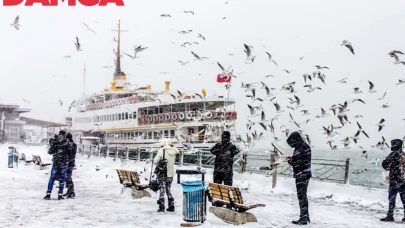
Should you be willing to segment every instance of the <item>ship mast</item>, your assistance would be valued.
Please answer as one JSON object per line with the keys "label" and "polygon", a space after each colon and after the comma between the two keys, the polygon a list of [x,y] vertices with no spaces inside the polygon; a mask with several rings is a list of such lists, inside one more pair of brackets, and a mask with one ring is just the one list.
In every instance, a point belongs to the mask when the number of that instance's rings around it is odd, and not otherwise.
{"label": "ship mast", "polygon": [[121,30],[120,21],[119,19],[118,25],[118,29],[116,30],[111,30],[118,32],[118,34],[117,39],[113,39],[117,42],[117,48],[115,54],[116,54],[115,67],[115,71],[113,75],[113,77],[112,90],[119,91],[123,90],[123,85],[126,83],[127,79],[126,75],[125,73],[121,71],[121,64],[120,60],[121,56],[120,51],[120,42],[121,42],[120,38],[121,32],[125,32],[128,30]]}
{"label": "ship mast", "polygon": [[83,83],[83,95],[87,94],[86,93],[86,64],[84,64],[84,68]]}

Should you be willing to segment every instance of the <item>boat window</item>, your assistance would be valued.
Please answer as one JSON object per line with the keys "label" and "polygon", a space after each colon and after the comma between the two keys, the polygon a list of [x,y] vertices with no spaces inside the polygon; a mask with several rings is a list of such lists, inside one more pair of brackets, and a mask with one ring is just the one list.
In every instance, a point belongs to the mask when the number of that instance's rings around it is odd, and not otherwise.
{"label": "boat window", "polygon": [[132,113],[128,113],[128,119],[132,119]]}
{"label": "boat window", "polygon": [[128,114],[130,113],[125,113],[125,119],[128,120],[129,119],[129,115]]}
{"label": "boat window", "polygon": [[137,119],[137,116],[136,111],[135,113],[134,111],[132,115],[133,119]]}
{"label": "boat window", "polygon": [[113,120],[113,121],[117,121],[118,119],[118,114],[112,114],[114,115]]}
{"label": "boat window", "polygon": [[148,131],[148,132],[147,136],[148,134],[147,139],[153,139],[152,136],[152,131]]}
{"label": "boat window", "polygon": [[147,132],[140,132],[141,135],[143,135],[143,139],[147,139],[148,137],[148,136]]}
{"label": "boat window", "polygon": [[174,138],[175,134],[175,130],[170,130],[170,138]]}

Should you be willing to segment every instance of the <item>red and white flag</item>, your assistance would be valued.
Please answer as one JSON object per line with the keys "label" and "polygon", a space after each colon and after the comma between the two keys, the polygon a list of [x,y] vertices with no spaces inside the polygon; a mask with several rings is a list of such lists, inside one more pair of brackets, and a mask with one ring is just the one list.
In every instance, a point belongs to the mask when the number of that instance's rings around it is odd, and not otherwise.
{"label": "red and white flag", "polygon": [[232,76],[231,78],[231,76],[218,74],[217,78],[217,82],[220,83],[230,83],[231,81]]}

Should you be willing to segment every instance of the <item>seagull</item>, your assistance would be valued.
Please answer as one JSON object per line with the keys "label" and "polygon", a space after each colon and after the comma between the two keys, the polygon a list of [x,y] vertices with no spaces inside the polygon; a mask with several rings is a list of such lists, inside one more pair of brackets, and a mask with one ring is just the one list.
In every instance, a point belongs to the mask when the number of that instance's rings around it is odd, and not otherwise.
{"label": "seagull", "polygon": [[256,115],[256,111],[251,105],[247,104],[248,107],[250,111],[251,116],[255,116]]}
{"label": "seagull", "polygon": [[368,156],[367,151],[363,150],[365,151],[362,151],[361,157],[365,157],[367,160]]}
{"label": "seagull", "polygon": [[346,78],[348,77],[344,78],[337,81],[339,83],[347,83],[346,79],[348,79]]}
{"label": "seagull", "polygon": [[383,128],[385,125],[384,126],[385,119],[381,119],[379,123],[380,124],[377,124],[379,127],[378,131],[380,132]]}
{"label": "seagull", "polygon": [[357,115],[353,118],[362,118],[364,116],[360,115]]}
{"label": "seagull", "polygon": [[291,74],[291,71],[284,69],[282,70],[289,74],[290,72]]}
{"label": "seagull", "polygon": [[198,38],[200,38],[204,40],[205,40],[205,38],[202,34],[198,33]]}
{"label": "seagull", "polygon": [[388,54],[392,57],[397,54],[402,54],[403,56],[404,53],[400,51],[394,50],[389,53]]}
{"label": "seagull", "polygon": [[354,99],[350,102],[353,103],[357,101],[360,102],[364,104],[367,104],[361,99],[356,98],[358,99]]}
{"label": "seagull", "polygon": [[194,30],[188,30],[186,31],[184,30],[177,33],[183,34],[187,34],[193,31]]}
{"label": "seagull", "polygon": [[210,59],[206,57],[201,57],[196,54],[192,51],[191,52],[196,59],[194,60],[197,60]]}
{"label": "seagull", "polygon": [[18,14],[14,21],[15,22],[9,25],[12,26],[17,30],[19,30],[20,25],[19,22],[19,17]]}
{"label": "seagull", "polygon": [[75,44],[77,52],[78,51],[83,51],[81,49],[81,45],[79,41],[79,39],[76,35],[76,40]]}
{"label": "seagull", "polygon": [[269,61],[273,62],[276,66],[278,66],[276,62],[272,59],[272,55],[268,52],[266,52],[269,58]]}
{"label": "seagull", "polygon": [[61,107],[63,105],[63,101],[59,99],[58,101]]}
{"label": "seagull", "polygon": [[326,66],[322,66],[316,65],[315,66],[318,70],[323,69],[330,69]]}
{"label": "seagull", "polygon": [[316,90],[316,89],[321,90],[323,90],[319,87],[314,87],[313,89],[312,85],[308,84],[308,85],[303,86],[308,88],[307,92],[312,92]]}
{"label": "seagull", "polygon": [[189,61],[185,62],[179,61],[180,62],[182,66],[185,66],[188,62],[189,64]]}
{"label": "seagull", "polygon": [[190,13],[194,15],[194,12],[192,11],[182,11],[185,13]]}
{"label": "seagull", "polygon": [[385,97],[387,92],[385,92],[383,96],[377,100],[383,100]]}
{"label": "seagull", "polygon": [[389,108],[390,106],[389,107],[388,103],[384,104],[383,104],[381,108]]}
{"label": "seagull", "polygon": [[368,138],[369,138],[368,134],[363,130],[361,125],[360,125],[358,121],[357,124],[359,128],[359,132],[361,132]]}
{"label": "seagull", "polygon": [[399,79],[399,83],[398,81],[397,85],[404,84],[405,84],[405,79]]}
{"label": "seagull", "polygon": [[309,115],[312,113],[309,113],[309,110],[301,110],[302,113],[303,111],[303,115]]}
{"label": "seagull", "polygon": [[332,143],[330,140],[328,143],[331,149],[333,150],[337,150],[338,149],[336,145],[333,145],[332,147]]}
{"label": "seagull", "polygon": [[369,93],[374,93],[377,91],[375,90],[374,89],[374,85],[371,81],[367,81],[369,82]]}
{"label": "seagull", "polygon": [[304,83],[306,83],[307,79],[307,78],[312,81],[311,75],[310,75],[306,73],[306,74],[303,75],[304,79]]}
{"label": "seagull", "polygon": [[354,89],[354,93],[357,94],[362,93],[362,92],[359,87],[354,87],[356,88],[352,88]]}
{"label": "seagull", "polygon": [[171,17],[171,15],[169,14],[161,14],[161,17]]}
{"label": "seagull", "polygon": [[246,44],[244,44],[245,49],[244,52],[245,52],[247,57],[246,60],[251,60],[251,62],[253,62],[255,57],[256,56],[251,56],[251,46],[249,46]]}
{"label": "seagull", "polygon": [[273,103],[276,109],[276,113],[280,113],[285,111],[283,110],[281,110],[281,106],[276,102],[277,103]]}
{"label": "seagull", "polygon": [[81,23],[84,24],[87,28],[87,30],[91,31],[96,35],[97,35],[95,31],[91,29],[88,25],[83,22]]}
{"label": "seagull", "polygon": [[343,45],[349,49],[354,56],[354,51],[351,43],[346,40],[345,39],[341,45]]}

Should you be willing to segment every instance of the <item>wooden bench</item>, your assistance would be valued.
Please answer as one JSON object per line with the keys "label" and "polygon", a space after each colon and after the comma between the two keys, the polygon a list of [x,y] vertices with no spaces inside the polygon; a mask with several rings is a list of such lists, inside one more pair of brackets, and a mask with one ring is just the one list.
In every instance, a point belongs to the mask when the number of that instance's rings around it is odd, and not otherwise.
{"label": "wooden bench", "polygon": [[23,153],[22,152],[20,160],[24,161],[27,165],[28,164],[34,161],[32,160],[27,160],[25,154]]}
{"label": "wooden bench", "polygon": [[123,190],[122,188],[121,194],[123,194],[124,190],[127,188],[132,188],[133,190],[133,194],[132,194],[134,198],[151,197],[150,193],[145,190],[145,189],[149,188],[149,184],[141,184],[138,172],[134,171],[124,170],[116,169],[119,179],[120,182],[123,186]]}
{"label": "wooden bench", "polygon": [[245,204],[240,190],[238,187],[236,187],[224,185],[212,183],[209,183],[209,199],[215,206],[215,203],[226,205],[231,208],[240,213],[242,213],[254,208],[261,207],[265,207],[265,205],[263,204]]}
{"label": "wooden bench", "polygon": [[37,155],[32,155],[33,160],[34,164],[41,166],[39,167],[41,168],[51,165],[51,163],[43,163],[41,157]]}

